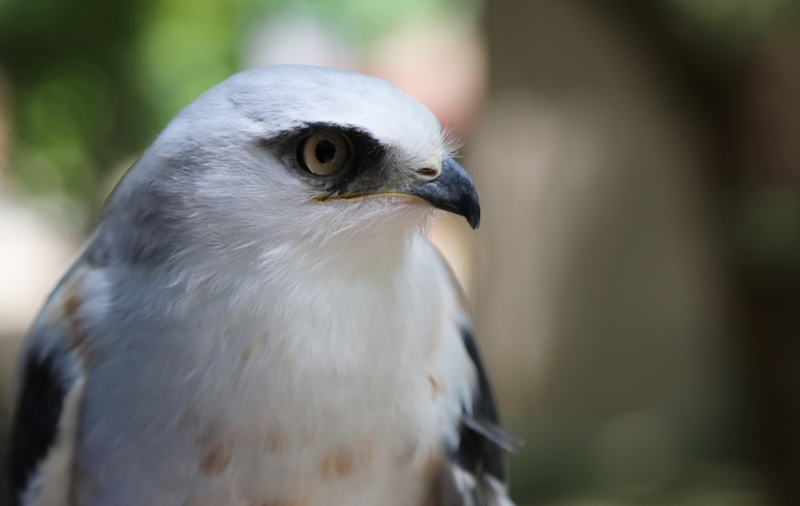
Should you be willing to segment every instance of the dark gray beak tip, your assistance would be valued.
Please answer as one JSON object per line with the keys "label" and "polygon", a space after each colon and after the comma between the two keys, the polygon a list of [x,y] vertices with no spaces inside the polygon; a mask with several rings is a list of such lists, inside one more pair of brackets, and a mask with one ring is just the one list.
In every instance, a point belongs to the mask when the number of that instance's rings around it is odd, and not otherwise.
{"label": "dark gray beak tip", "polygon": [[464,217],[473,229],[477,229],[480,222],[480,207],[478,195],[473,182],[465,170],[450,157],[445,157],[442,163],[442,169],[439,177],[432,181],[418,182],[405,189],[407,193],[419,196],[435,207]]}
{"label": "dark gray beak tip", "polygon": [[474,210],[471,214],[467,215],[466,218],[469,224],[474,231],[479,227],[480,223],[480,207],[476,206]]}
{"label": "dark gray beak tip", "polygon": [[481,213],[479,199],[475,187],[469,179],[469,185],[465,185],[458,194],[460,195],[460,199],[451,211],[464,217],[467,221],[473,230],[479,228]]}

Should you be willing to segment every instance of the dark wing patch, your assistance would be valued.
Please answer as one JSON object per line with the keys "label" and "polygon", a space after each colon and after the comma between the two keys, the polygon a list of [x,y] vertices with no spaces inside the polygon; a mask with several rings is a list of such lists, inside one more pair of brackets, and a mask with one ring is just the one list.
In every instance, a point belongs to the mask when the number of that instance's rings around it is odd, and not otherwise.
{"label": "dark wing patch", "polygon": [[491,386],[474,337],[468,329],[462,327],[461,331],[463,341],[470,357],[475,364],[477,376],[477,389],[473,401],[473,411],[471,415],[465,413],[462,418],[461,437],[460,444],[456,455],[460,466],[476,477],[485,471],[491,474],[500,481],[505,482],[506,478],[505,456],[501,447],[470,426],[479,425],[483,426],[480,421],[488,422],[495,425],[499,423],[498,413]]}
{"label": "dark wing patch", "polygon": [[512,503],[505,497],[505,491],[503,487],[507,480],[505,451],[516,451],[523,444],[520,440],[500,427],[498,413],[492,389],[474,337],[470,329],[462,326],[461,331],[463,342],[470,357],[475,365],[477,377],[477,387],[473,401],[472,413],[464,412],[461,421],[459,446],[450,451],[451,462],[444,466],[437,484],[437,506],[481,506]]}
{"label": "dark wing patch", "polygon": [[462,326],[461,331],[463,341],[469,355],[475,365],[477,377],[477,390],[474,397],[472,415],[465,413],[462,418],[461,439],[459,450],[461,461],[469,471],[486,471],[501,482],[506,482],[507,476],[504,451],[516,451],[521,447],[522,441],[501,428],[496,404],[487,372],[483,363],[477,343],[470,329]]}
{"label": "dark wing patch", "polygon": [[58,425],[67,392],[67,388],[59,376],[53,358],[49,356],[41,357],[34,353],[29,353],[23,364],[22,381],[12,426],[12,435],[9,458],[9,473],[12,497],[11,504],[17,506],[21,495],[27,488],[37,469],[55,441],[58,430]]}

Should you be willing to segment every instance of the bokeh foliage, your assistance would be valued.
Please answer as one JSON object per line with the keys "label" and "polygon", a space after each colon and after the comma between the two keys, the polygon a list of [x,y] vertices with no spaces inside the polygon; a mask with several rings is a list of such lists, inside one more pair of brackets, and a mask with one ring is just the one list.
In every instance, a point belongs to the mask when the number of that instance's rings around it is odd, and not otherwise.
{"label": "bokeh foliage", "polygon": [[33,2],[22,0],[6,0],[0,4],[0,70],[8,81],[13,125],[11,171],[23,188],[35,193],[64,192],[83,203],[94,202],[102,169],[108,167],[123,154],[139,149],[153,127],[153,116],[138,85],[136,62],[136,41],[142,27],[143,12],[151,7],[151,1],[45,0]]}

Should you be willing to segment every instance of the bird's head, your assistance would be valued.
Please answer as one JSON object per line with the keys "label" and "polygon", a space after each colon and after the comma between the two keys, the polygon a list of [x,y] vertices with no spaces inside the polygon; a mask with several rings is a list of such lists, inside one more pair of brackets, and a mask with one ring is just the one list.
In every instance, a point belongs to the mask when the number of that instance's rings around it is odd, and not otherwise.
{"label": "bird's head", "polygon": [[280,66],[242,72],[207,91],[176,116],[140,160],[117,191],[124,195],[127,189],[148,185],[163,203],[167,213],[189,229],[225,249],[267,242],[276,243],[373,238],[381,242],[425,225],[434,207],[463,216],[474,229],[479,224],[480,210],[476,189],[464,169],[451,158],[451,146],[433,114],[387,81],[342,70],[297,66]]}

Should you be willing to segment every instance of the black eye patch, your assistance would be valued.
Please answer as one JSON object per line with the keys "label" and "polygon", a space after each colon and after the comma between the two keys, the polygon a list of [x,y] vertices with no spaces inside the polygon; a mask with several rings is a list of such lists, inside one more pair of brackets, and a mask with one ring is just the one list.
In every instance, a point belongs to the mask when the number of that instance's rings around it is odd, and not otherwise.
{"label": "black eye patch", "polygon": [[[332,194],[348,193],[353,182],[357,180],[379,180],[389,160],[389,149],[364,129],[347,125],[328,123],[311,123],[289,130],[259,141],[259,147],[271,151],[291,172],[308,181],[322,191]],[[347,139],[351,146],[352,152],[350,159],[345,167],[333,176],[319,177],[311,174],[298,163],[297,154],[298,149],[312,134],[326,130],[334,130]],[[321,160],[329,155],[321,145],[318,155]]]}

